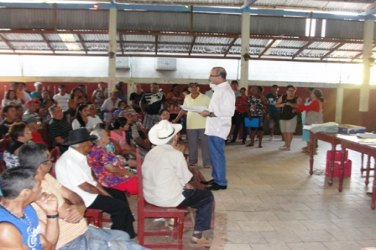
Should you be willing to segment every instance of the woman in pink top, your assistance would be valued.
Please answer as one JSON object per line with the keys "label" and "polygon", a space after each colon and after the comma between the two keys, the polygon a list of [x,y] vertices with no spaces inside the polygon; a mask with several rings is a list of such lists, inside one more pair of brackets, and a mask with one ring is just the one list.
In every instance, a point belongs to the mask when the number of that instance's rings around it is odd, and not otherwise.
{"label": "woman in pink top", "polygon": [[128,131],[129,127],[129,125],[127,119],[123,117],[118,117],[111,125],[110,137],[114,144],[115,144],[116,150],[119,154],[123,155],[128,154],[130,153],[135,154],[136,150],[136,148],[128,144],[126,138],[126,131]]}

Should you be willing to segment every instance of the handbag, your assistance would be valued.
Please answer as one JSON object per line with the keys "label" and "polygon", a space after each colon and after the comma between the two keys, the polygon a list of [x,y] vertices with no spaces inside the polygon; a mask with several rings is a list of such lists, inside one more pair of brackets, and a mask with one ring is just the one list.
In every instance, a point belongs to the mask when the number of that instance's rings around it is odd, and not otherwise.
{"label": "handbag", "polygon": [[247,128],[259,128],[260,126],[260,119],[259,117],[255,117],[249,118],[250,117],[245,117],[244,120],[244,126]]}

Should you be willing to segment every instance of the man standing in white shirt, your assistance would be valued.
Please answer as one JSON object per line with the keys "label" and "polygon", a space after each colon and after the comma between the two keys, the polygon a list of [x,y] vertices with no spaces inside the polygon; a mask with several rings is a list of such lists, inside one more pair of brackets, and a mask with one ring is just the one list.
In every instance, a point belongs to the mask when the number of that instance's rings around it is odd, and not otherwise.
{"label": "man standing in white shirt", "polygon": [[226,80],[227,73],[223,67],[213,67],[209,75],[210,86],[214,92],[210,102],[208,110],[205,110],[200,113],[203,117],[208,117],[206,123],[205,134],[208,135],[209,143],[209,148],[212,167],[212,175],[213,179],[205,184],[209,184],[208,189],[213,191],[227,188],[226,169],[226,161],[224,152],[225,144],[225,140],[226,140],[231,128],[231,119],[235,110],[235,95],[230,85]]}

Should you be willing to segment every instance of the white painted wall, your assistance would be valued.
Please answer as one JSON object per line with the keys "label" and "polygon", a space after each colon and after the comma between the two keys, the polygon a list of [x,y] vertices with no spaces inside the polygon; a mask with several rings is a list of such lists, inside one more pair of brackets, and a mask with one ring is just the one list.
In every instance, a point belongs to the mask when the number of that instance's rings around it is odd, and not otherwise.
{"label": "white painted wall", "polygon": [[[0,81],[22,80],[27,81],[40,79],[46,81],[73,81],[78,78],[81,81],[102,81],[106,79],[108,67],[108,61],[106,57],[74,56],[26,56],[0,55]],[[257,61],[250,61],[249,72],[249,83],[280,82],[300,84],[310,83],[333,84],[360,84],[362,80],[362,65],[358,64],[311,63],[264,61],[255,60]],[[193,80],[203,82],[207,82],[210,69],[215,66],[221,66],[227,69],[228,75],[228,79],[239,79],[240,75],[239,60],[217,59],[200,59],[178,58],[176,62],[177,71],[155,71],[157,58],[147,57],[134,57],[130,59],[130,70],[119,70],[117,73],[118,80],[124,80],[132,82],[178,82],[185,83]],[[372,71],[371,83],[376,84],[376,70],[374,67]]]}

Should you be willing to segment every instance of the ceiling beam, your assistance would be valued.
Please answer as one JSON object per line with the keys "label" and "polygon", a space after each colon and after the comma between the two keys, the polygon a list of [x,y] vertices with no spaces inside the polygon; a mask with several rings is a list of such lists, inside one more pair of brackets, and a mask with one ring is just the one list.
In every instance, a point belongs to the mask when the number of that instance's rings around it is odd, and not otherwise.
{"label": "ceiling beam", "polygon": [[80,34],[76,34],[78,38],[80,43],[81,43],[81,45],[83,48],[85,52],[85,54],[88,54],[88,50],[85,44],[85,41],[83,40],[81,35]]}
{"label": "ceiling beam", "polygon": [[158,35],[156,35],[155,38],[155,55],[159,54],[158,53]]}
{"label": "ceiling beam", "polygon": [[274,44],[276,40],[275,39],[273,40],[268,44],[270,45],[267,45],[264,49],[258,56],[258,58],[261,58],[266,51]]}
{"label": "ceiling beam", "polygon": [[194,45],[195,45],[196,37],[194,36],[191,43],[190,44],[189,53],[187,54],[191,55]]}
{"label": "ceiling beam", "polygon": [[294,59],[304,50],[310,45],[312,44],[312,41],[308,41],[305,45],[298,50],[292,57],[292,59]]}
{"label": "ceiling beam", "polygon": [[225,58],[234,44],[235,42],[238,38],[233,38],[233,39],[228,46],[228,47],[225,53],[224,52],[224,56]]}
{"label": "ceiling beam", "polygon": [[9,48],[11,50],[15,51],[15,50],[8,40],[0,33],[0,37]]}
{"label": "ceiling beam", "polygon": [[45,41],[50,50],[54,53],[54,50],[50,44],[50,43],[47,39],[45,35],[46,34],[41,34],[42,37],[44,41],[44,43]]}
{"label": "ceiling beam", "polygon": [[117,34],[119,35],[119,39],[120,47],[122,54],[122,55],[126,55],[124,54],[124,50],[123,46],[125,43],[123,39],[123,35],[121,33]]}
{"label": "ceiling beam", "polygon": [[335,51],[339,49],[337,48],[339,48],[344,45],[344,43],[340,43],[338,44],[331,49],[325,54],[320,58],[321,61]]}

